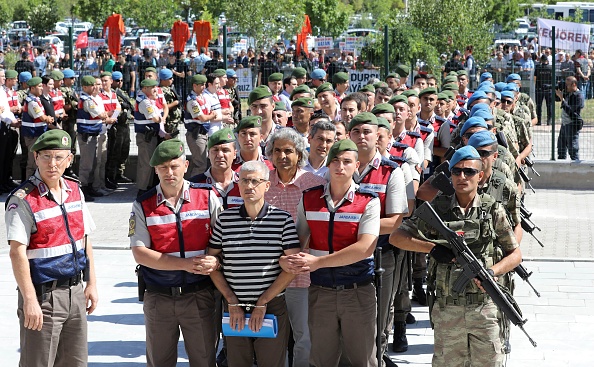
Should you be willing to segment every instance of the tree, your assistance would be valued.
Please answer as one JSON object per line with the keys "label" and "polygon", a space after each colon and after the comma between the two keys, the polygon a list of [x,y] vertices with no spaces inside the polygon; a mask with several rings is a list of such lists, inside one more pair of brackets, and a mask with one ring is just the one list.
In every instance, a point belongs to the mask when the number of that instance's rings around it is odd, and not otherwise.
{"label": "tree", "polygon": [[60,20],[60,15],[55,10],[57,5],[55,0],[42,0],[41,3],[30,8],[27,14],[27,20],[32,32],[38,35],[43,35],[55,28],[55,23]]}
{"label": "tree", "polygon": [[305,3],[305,12],[310,18],[311,24],[315,34],[327,36],[337,37],[348,28],[350,16],[353,14],[352,7],[343,3],[339,0],[307,0]]}
{"label": "tree", "polygon": [[129,2],[125,1],[111,0],[103,0],[99,1],[93,0],[80,0],[74,5],[73,10],[74,14],[80,17],[84,21],[88,21],[92,23],[97,27],[102,27],[107,18],[114,12],[117,13],[122,14],[127,17],[129,16],[128,6]]}
{"label": "tree", "polygon": [[8,4],[8,0],[0,0],[0,26],[3,26],[9,23],[12,18],[13,14],[13,6]]}
{"label": "tree", "polygon": [[507,31],[515,29],[518,25],[514,20],[523,16],[523,7],[520,5],[526,2],[525,0],[509,0],[505,1],[493,0],[486,0],[485,5],[489,10],[486,17],[494,22],[494,23],[502,26],[503,30]]}
{"label": "tree", "polygon": [[130,0],[127,2],[128,8],[128,13],[132,18],[136,20],[137,24],[148,29],[151,31],[165,31],[169,32],[175,20],[176,2],[175,0]]}

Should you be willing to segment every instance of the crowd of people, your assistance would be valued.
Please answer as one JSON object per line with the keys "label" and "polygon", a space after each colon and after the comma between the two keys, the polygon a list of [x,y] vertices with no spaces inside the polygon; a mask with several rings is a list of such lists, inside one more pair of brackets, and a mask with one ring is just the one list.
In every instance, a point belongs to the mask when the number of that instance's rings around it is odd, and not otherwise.
{"label": "crowd of people", "polygon": [[[393,332],[392,352],[401,353],[408,351],[407,324],[415,322],[410,299],[429,307],[435,332],[434,366],[501,366],[509,349],[509,324],[477,280],[455,292],[454,281],[461,272],[448,242],[413,212],[420,201],[430,202],[442,220],[463,237],[492,277],[513,290],[513,269],[521,262],[523,170],[532,149],[532,129],[539,121],[533,100],[520,90],[521,76],[509,73],[503,82],[494,83],[491,73],[481,73],[476,88],[470,89],[471,74],[464,68],[439,75],[418,73],[408,87],[410,68],[401,64],[383,80],[372,80],[358,92],[349,93],[349,71],[297,67],[287,76],[280,72],[265,73],[248,97],[249,116],[242,116],[235,70],[207,66],[190,76],[187,97],[180,98],[175,78],[185,78],[182,71],[150,64],[151,54],[135,69],[138,85],[134,100],[128,96],[136,84],[115,67],[96,76],[80,75],[81,94],[75,93],[76,73],[72,69],[54,70],[40,77],[29,71],[0,71],[3,140],[3,189],[14,189],[7,201],[6,221],[13,265],[20,292],[19,311],[22,333],[21,362],[30,357],[31,344],[53,332],[49,325],[66,322],[54,315],[47,294],[77,288],[77,299],[91,313],[97,298],[91,246],[86,237],[94,227],[85,204],[129,181],[124,172],[133,126],[138,155],[135,180],[138,193],[129,221],[130,242],[138,267],[140,294],[144,301],[148,366],[175,365],[180,328],[191,365],[283,366],[288,351],[291,366],[365,366],[394,365],[387,353],[389,335]],[[563,142],[558,157],[579,160],[575,137],[579,132],[580,95],[578,79],[568,76],[558,96],[562,101]],[[86,348],[60,354],[66,340],[61,339],[31,355],[41,359],[86,361]],[[253,334],[225,337],[221,355],[216,354],[222,312],[230,329],[238,333],[245,329]],[[13,181],[11,165],[19,140],[22,148],[20,185]],[[259,338],[261,329],[270,316],[276,316],[277,338]],[[59,237],[47,237],[47,218],[64,218]],[[382,259],[381,289],[376,293],[375,261]],[[71,168],[77,148],[80,156],[77,171]],[[81,271],[91,275],[83,290]],[[85,309],[78,307],[75,317],[84,320]],[[180,139],[178,126],[183,122],[187,134]],[[80,327],[75,333],[84,340],[87,328]],[[127,62],[125,49],[118,62]],[[192,158],[184,155],[187,144]]]}

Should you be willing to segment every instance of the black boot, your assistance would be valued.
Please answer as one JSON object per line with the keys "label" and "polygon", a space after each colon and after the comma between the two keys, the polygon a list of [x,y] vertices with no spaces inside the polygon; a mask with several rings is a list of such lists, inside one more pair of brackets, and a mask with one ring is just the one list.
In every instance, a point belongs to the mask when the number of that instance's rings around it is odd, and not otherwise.
{"label": "black boot", "polygon": [[412,299],[417,301],[420,305],[425,306],[427,305],[427,300],[425,291],[423,288],[423,279],[421,278],[414,278],[413,281],[414,284],[413,289],[413,294]]}
{"label": "black boot", "polygon": [[416,319],[413,314],[409,312],[406,317],[406,324],[414,324],[416,323]]}
{"label": "black boot", "polygon": [[93,195],[89,192],[89,187],[91,186],[82,186],[81,188],[81,192],[82,190],[86,202],[94,202],[95,200]]}
{"label": "black boot", "polygon": [[406,335],[406,324],[405,320],[400,322],[394,322],[394,338],[392,347],[392,351],[396,353],[402,353],[408,351],[408,343]]}

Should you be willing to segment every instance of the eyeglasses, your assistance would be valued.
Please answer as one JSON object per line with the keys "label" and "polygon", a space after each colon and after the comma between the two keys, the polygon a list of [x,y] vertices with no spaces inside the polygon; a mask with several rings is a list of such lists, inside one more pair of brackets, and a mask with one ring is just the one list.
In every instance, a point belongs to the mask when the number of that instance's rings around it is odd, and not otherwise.
{"label": "eyeglasses", "polygon": [[259,179],[251,179],[243,178],[239,180],[239,183],[244,186],[248,186],[249,185],[255,188],[256,187],[260,185],[262,183],[267,181],[269,180]]}
{"label": "eyeglasses", "polygon": [[501,104],[511,104],[514,102],[511,100],[503,99],[502,101],[501,99]]}
{"label": "eyeglasses", "polygon": [[455,176],[460,176],[463,172],[465,177],[472,177],[478,174],[480,171],[476,169],[472,168],[465,168],[453,167],[451,170],[451,174]]}
{"label": "eyeglasses", "polygon": [[41,161],[45,163],[50,163],[53,159],[57,163],[55,164],[59,166],[64,161],[71,155],[71,153],[65,156],[63,155],[53,155],[45,153],[40,153],[39,152],[38,157]]}
{"label": "eyeglasses", "polygon": [[488,157],[496,152],[497,151],[485,150],[477,150],[481,158],[484,158]]}

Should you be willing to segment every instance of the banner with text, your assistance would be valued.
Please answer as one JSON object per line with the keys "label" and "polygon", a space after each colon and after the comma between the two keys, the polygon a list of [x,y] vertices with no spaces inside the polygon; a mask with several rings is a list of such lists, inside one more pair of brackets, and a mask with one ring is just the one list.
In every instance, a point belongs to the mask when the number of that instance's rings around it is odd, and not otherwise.
{"label": "banner with text", "polygon": [[88,50],[96,51],[100,48],[106,46],[106,44],[105,39],[100,39],[88,38]]}
{"label": "banner with text", "polygon": [[144,37],[140,37],[140,48],[142,49],[146,48],[150,49],[154,49],[158,50],[158,37],[154,36],[148,36]]}
{"label": "banner with text", "polygon": [[555,48],[563,50],[573,52],[580,48],[583,52],[588,52],[590,41],[590,25],[548,19],[538,18],[538,26],[539,42],[540,46],[548,47],[552,47],[552,40],[553,36],[552,31],[552,26],[555,26]]}
{"label": "banner with text", "polygon": [[237,82],[237,86],[239,93],[239,98],[248,98],[250,93],[253,88],[253,81],[252,70],[249,68],[241,68],[236,70],[236,73],[238,78]]}
{"label": "banner with text", "polygon": [[316,37],[315,42],[315,46],[316,50],[329,50],[333,48],[333,38],[331,37]]}
{"label": "banner with text", "polygon": [[368,81],[372,78],[380,78],[380,71],[371,69],[365,69],[363,70],[349,70],[349,78],[350,80],[348,93],[358,92],[363,86],[367,85]]}

